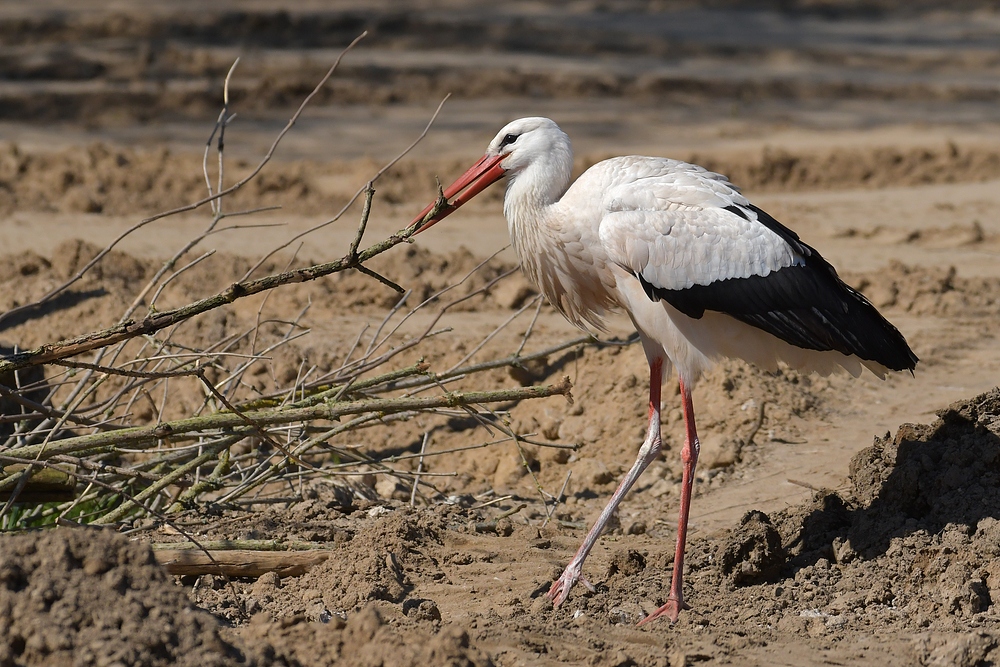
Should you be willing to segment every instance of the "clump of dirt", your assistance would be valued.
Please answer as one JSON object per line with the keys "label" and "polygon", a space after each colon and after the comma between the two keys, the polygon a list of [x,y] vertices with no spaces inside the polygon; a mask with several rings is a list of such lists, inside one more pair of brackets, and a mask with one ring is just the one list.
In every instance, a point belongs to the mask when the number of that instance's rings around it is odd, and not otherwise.
{"label": "clump of dirt", "polygon": [[[893,538],[923,530],[934,535],[943,531],[964,533],[963,543],[978,538],[983,542],[968,551],[989,556],[1000,555],[1000,522],[996,519],[1000,514],[1000,468],[1000,388],[973,399],[956,403],[939,412],[939,420],[931,425],[903,424],[893,437],[877,438],[873,446],[860,452],[852,461],[850,472],[853,488],[853,498],[865,511],[857,514],[844,546],[844,553],[878,554],[886,550]],[[993,582],[1000,591],[1000,581]]]}
{"label": "clump of dirt", "polygon": [[208,613],[196,608],[156,562],[148,545],[132,542],[109,531],[57,530],[34,535],[3,536],[0,540],[0,665],[128,664],[145,666],[168,665],[218,665],[247,664],[241,649],[220,637],[218,621]]}
{"label": "clump of dirt", "polygon": [[767,515],[762,512],[754,510],[746,514],[741,521],[739,528],[732,532],[732,537],[720,551],[720,562],[723,573],[736,585],[749,584],[775,578],[786,561],[786,557],[780,535]]}

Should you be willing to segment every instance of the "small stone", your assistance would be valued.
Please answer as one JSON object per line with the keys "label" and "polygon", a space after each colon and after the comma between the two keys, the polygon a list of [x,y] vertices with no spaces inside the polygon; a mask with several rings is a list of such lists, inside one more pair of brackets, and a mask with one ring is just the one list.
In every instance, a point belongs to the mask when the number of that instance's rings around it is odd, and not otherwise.
{"label": "small stone", "polygon": [[646,559],[642,554],[635,550],[631,549],[617,551],[612,557],[607,570],[607,577],[609,578],[619,573],[627,577],[636,575],[642,572],[646,567]]}
{"label": "small stone", "polygon": [[393,510],[392,509],[382,505],[378,505],[373,507],[367,511],[367,516],[370,518],[375,518],[389,514],[391,514]]}
{"label": "small stone", "polygon": [[311,621],[325,623],[329,622],[332,615],[326,608],[322,600],[320,599],[311,603],[306,606],[305,615]]}
{"label": "small stone", "polygon": [[639,535],[647,533],[647,524],[643,521],[634,521],[628,525],[626,530],[626,534],[631,535]]}
{"label": "small stone", "polygon": [[436,604],[430,600],[423,600],[416,608],[412,615],[416,620],[433,621],[441,621],[442,616],[440,611]]}
{"label": "small stone", "polygon": [[514,531],[514,523],[507,517],[499,519],[496,523],[496,533],[503,537],[509,537]]}

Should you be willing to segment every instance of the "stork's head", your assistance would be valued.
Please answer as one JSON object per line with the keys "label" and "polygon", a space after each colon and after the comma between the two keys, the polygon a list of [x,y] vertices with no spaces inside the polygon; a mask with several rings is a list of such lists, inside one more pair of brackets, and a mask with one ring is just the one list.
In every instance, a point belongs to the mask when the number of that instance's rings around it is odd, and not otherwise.
{"label": "stork's head", "polygon": [[437,202],[428,205],[413,221],[411,225],[421,223],[418,233],[438,222],[504,176],[515,177],[532,165],[542,162],[551,163],[567,173],[553,174],[554,180],[568,182],[572,156],[569,139],[552,120],[542,117],[529,117],[513,121],[500,130],[490,143],[484,156],[460,177],[443,191],[447,203],[434,216],[424,220],[428,213],[434,209]]}
{"label": "stork's head", "polygon": [[506,173],[513,176],[542,157],[557,154],[571,153],[569,138],[554,121],[543,117],[529,117],[513,121],[500,130],[487,149],[487,155],[501,156],[500,163]]}

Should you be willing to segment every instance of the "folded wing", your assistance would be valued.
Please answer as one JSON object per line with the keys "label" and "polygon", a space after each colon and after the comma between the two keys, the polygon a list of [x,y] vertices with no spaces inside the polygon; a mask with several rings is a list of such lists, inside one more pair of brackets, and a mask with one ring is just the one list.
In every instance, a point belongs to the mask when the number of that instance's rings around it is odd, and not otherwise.
{"label": "folded wing", "polygon": [[681,163],[674,163],[677,173],[641,178],[609,191],[605,198],[606,211],[599,233],[609,257],[636,277],[651,300],[663,300],[688,317],[700,319],[706,311],[722,312],[798,347],[820,351],[833,350],[878,363],[894,370],[913,369],[917,360],[900,333],[862,295],[841,281],[834,268],[794,233],[748,201],[721,176]]}

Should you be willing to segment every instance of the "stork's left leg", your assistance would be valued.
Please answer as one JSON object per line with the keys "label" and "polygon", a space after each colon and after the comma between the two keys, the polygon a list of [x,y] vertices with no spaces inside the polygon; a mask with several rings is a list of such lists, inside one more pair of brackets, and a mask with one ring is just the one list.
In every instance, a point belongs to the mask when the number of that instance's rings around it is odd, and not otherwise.
{"label": "stork's left leg", "polygon": [[[567,597],[571,588],[581,577],[583,563],[623,498],[646,468],[660,453],[662,446],[660,431],[660,411],[663,359],[655,356],[650,362],[649,420],[647,435],[634,464],[620,484],[590,531],[574,557],[559,578],[554,582],[547,595],[555,607],[561,604]],[[590,586],[584,578],[584,583]]]}
{"label": "stork's left leg", "polygon": [[675,623],[681,610],[690,608],[683,600],[683,562],[694,477],[694,472],[700,451],[700,445],[696,430],[692,398],[689,390],[681,378],[680,383],[683,415],[686,429],[685,445],[681,452],[683,467],[682,484],[676,546],[670,596],[665,604],[640,622],[640,626],[662,616],[666,616]]}

